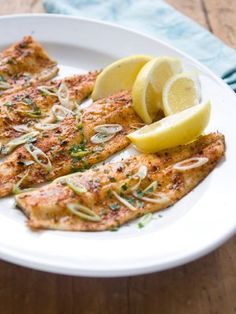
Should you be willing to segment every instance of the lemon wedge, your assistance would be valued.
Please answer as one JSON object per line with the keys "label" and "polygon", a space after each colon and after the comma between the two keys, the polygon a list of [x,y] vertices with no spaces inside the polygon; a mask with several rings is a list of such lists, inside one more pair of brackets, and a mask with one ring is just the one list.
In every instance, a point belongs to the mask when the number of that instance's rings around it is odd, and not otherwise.
{"label": "lemon wedge", "polygon": [[145,123],[149,124],[153,122],[158,112],[162,107],[162,94],[163,88],[165,84],[173,75],[181,72],[182,70],[181,62],[178,59],[169,57],[158,57],[153,59],[144,65],[140,71],[137,77],[133,86],[132,93],[133,107],[136,112],[142,119]]}
{"label": "lemon wedge", "polygon": [[134,55],[120,59],[113,63],[107,66],[98,76],[91,96],[93,100],[98,100],[96,99],[106,97],[119,91],[124,90],[131,89],[135,80],[137,75],[142,67],[149,61],[153,58],[151,56],[143,55]]}
{"label": "lemon wedge", "polygon": [[200,84],[196,76],[192,73],[182,73],[174,76],[167,81],[164,87],[163,92],[163,108],[165,115],[170,115],[182,111],[195,105],[199,104],[200,98]]}
{"label": "lemon wedge", "polygon": [[128,135],[128,137],[135,145],[137,149],[145,153],[153,153],[165,149],[173,147],[193,141],[197,137],[203,132],[209,122],[211,107],[210,101],[205,103],[189,108],[183,111],[166,117],[161,120],[154,123],[146,126]]}

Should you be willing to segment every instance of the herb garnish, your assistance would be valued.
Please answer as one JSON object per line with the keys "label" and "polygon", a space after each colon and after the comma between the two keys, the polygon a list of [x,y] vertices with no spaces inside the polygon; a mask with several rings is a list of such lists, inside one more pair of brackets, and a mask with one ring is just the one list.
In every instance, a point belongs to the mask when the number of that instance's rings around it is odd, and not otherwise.
{"label": "herb garnish", "polygon": [[3,75],[0,75],[0,81],[5,82],[6,82],[6,80]]}
{"label": "herb garnish", "polygon": [[32,105],[33,104],[33,100],[28,96],[26,96],[22,101],[28,105]]}
{"label": "herb garnish", "polygon": [[121,186],[121,188],[123,191],[127,191],[128,187],[127,182],[125,183]]}
{"label": "herb garnish", "polygon": [[69,150],[71,156],[74,157],[82,157],[88,154],[89,152],[90,151],[86,150],[86,145],[85,147],[86,142],[84,141],[80,144],[76,144],[72,145],[70,149]]}
{"label": "herb garnish", "polygon": [[140,229],[145,227],[152,219],[152,213],[148,213],[146,214],[142,217],[141,218],[138,223],[138,228],[140,228]]}
{"label": "herb garnish", "polygon": [[108,178],[110,181],[111,182],[116,182],[116,178],[111,176],[108,176]]}
{"label": "herb garnish", "polygon": [[8,101],[4,103],[3,106],[10,107],[14,106],[12,105],[14,104],[10,101]]}
{"label": "herb garnish", "polygon": [[137,190],[136,195],[141,198],[144,196],[144,192],[141,190]]}
{"label": "herb garnish", "polygon": [[113,197],[112,190],[108,189],[110,190],[107,190],[107,195],[110,199],[111,198]]}
{"label": "herb garnish", "polygon": [[120,209],[120,205],[117,203],[113,203],[115,204],[110,204],[109,207],[111,210],[116,211]]}

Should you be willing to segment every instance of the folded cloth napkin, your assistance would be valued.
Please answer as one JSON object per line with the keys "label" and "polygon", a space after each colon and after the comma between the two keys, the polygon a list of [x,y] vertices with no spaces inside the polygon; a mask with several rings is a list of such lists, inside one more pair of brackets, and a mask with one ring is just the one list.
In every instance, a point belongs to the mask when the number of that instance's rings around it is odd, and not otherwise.
{"label": "folded cloth napkin", "polygon": [[166,41],[178,48],[184,51],[209,67],[217,74],[226,80],[227,83],[234,89],[236,89],[236,51],[225,44],[209,32],[187,17],[177,11],[162,0],[59,0],[43,0],[44,6],[47,12],[52,13],[58,13],[75,15],[107,21],[119,24],[149,34]]}

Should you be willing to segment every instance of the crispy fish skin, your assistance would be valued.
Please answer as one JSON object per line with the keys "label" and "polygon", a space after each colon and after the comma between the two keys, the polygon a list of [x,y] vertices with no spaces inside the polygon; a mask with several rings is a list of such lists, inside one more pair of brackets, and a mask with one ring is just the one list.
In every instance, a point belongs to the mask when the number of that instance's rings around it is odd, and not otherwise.
{"label": "crispy fish skin", "polygon": [[[58,103],[58,97],[53,95],[48,95],[41,92],[39,88],[42,84],[40,83],[23,90],[1,98],[0,103],[0,144],[5,144],[11,140],[21,136],[23,134],[13,127],[20,125],[27,125],[28,127],[33,129],[35,124],[41,121],[48,116],[53,105]],[[63,81],[68,89],[70,101],[76,101],[77,104],[81,103],[84,99],[88,97],[92,91],[99,71],[95,71],[84,74],[77,75],[54,81],[50,81],[43,83],[43,86],[54,88],[57,90]],[[29,111],[34,111],[36,108],[40,114],[32,118],[32,116],[25,114]],[[31,104],[28,104],[30,100]]]}
{"label": "crispy fish skin", "polygon": [[[52,183],[34,191],[23,193],[16,196],[17,205],[21,208],[28,218],[28,225],[33,229],[54,229],[76,231],[99,231],[112,229],[147,213],[154,212],[171,206],[188,193],[195,187],[209,174],[224,155],[225,147],[224,140],[224,136],[218,133],[213,133],[201,137],[194,142],[190,144],[163,151],[157,154],[151,154],[135,156],[129,158],[118,163],[112,163],[72,175],[79,181],[76,181],[82,185],[87,189],[87,193],[82,193],[78,195],[69,188],[62,179],[57,180]],[[147,202],[135,203],[141,205],[136,211],[132,211],[122,204],[112,195],[111,191],[122,192],[125,197],[132,197],[129,185],[128,177],[134,175],[143,164],[147,167],[148,171],[147,177],[141,182],[141,188],[144,189],[152,182],[157,180],[158,186],[155,192],[164,194],[167,198],[166,202],[157,204]],[[101,217],[101,220],[97,222],[87,221],[80,218],[69,211],[66,205],[70,203],[79,203],[88,207]],[[204,157],[208,158],[208,162],[199,167],[190,169],[182,172],[172,167],[177,163],[192,157]],[[123,189],[124,185],[127,189]]]}
{"label": "crispy fish skin", "polygon": [[[34,145],[45,153],[51,161],[52,168],[49,172],[39,164],[35,162],[29,166],[24,163],[27,161],[34,161],[33,157],[29,153],[24,146],[19,147],[0,164],[0,197],[11,194],[14,186],[28,170],[28,174],[22,185],[24,187],[31,187],[36,184],[42,183],[73,172],[86,169],[92,165],[106,159],[113,154],[128,146],[130,142],[126,136],[129,132],[133,131],[132,126],[141,121],[132,108],[131,96],[129,92],[123,92],[103,100],[97,101],[83,111],[82,120],[82,128],[77,125],[75,116],[66,118],[58,125],[57,129],[43,132],[38,137]],[[90,141],[91,137],[95,134],[94,127],[103,124],[115,124],[121,124],[123,129],[110,140],[102,144],[94,144]],[[80,156],[74,156],[76,150]]]}
{"label": "crispy fish skin", "polygon": [[10,85],[9,89],[0,89],[0,97],[11,93],[14,91],[20,90],[25,87],[33,84],[39,81],[45,81],[53,77],[58,73],[58,69],[56,61],[52,60],[42,46],[30,36],[25,36],[22,40],[14,44],[0,53],[0,73],[1,81],[4,81]]}

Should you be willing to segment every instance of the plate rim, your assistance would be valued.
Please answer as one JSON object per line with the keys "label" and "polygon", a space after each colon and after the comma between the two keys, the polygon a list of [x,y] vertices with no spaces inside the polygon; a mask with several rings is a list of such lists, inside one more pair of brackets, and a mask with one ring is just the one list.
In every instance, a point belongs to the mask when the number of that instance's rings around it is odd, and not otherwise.
{"label": "plate rim", "polygon": [[[0,246],[0,257],[7,261],[18,264],[19,265],[28,267],[39,270],[48,271],[54,273],[92,277],[116,277],[127,276],[150,273],[167,269],[179,266],[199,258],[209,253],[221,245],[236,233],[236,222],[229,231],[228,229],[223,236],[202,249],[200,249],[193,254],[186,256],[181,256],[170,261],[163,266],[153,264],[131,269],[130,268],[110,271],[104,271],[97,269],[93,270],[74,269],[66,267],[54,266],[47,262],[47,258],[38,262],[33,257],[29,258],[29,256],[24,256],[24,252],[21,254],[10,249]],[[121,29],[139,36],[147,38],[178,53],[195,65],[208,75],[215,81],[223,87],[228,89],[231,93],[231,97],[235,97],[233,90],[219,77],[211,70],[206,66],[186,53],[163,40],[125,26],[105,21],[62,14],[50,14],[44,13],[40,14],[36,13],[32,14],[28,13],[29,14],[21,14],[5,15],[0,17],[0,20],[34,18],[61,19],[84,21],[89,23],[98,24],[105,26],[109,26],[117,29]]]}

